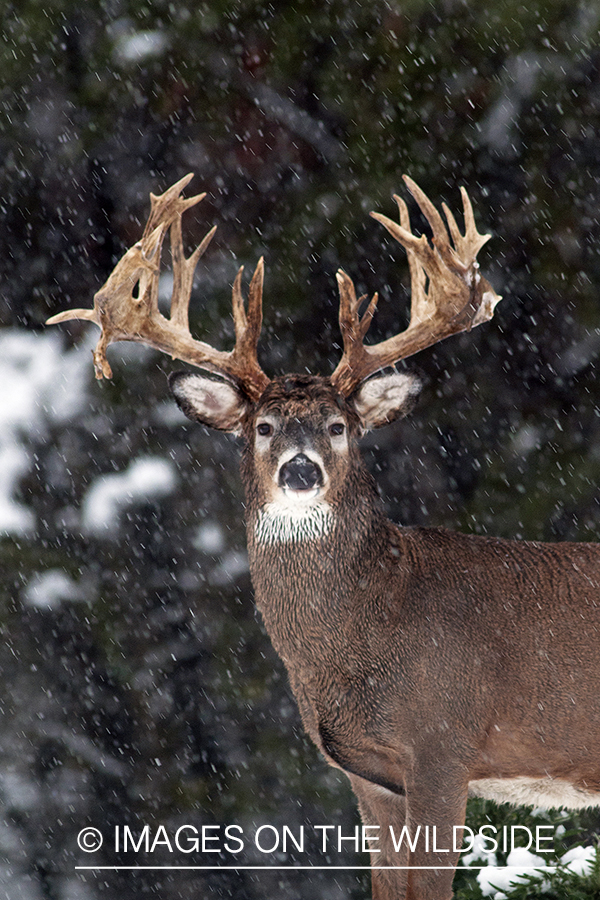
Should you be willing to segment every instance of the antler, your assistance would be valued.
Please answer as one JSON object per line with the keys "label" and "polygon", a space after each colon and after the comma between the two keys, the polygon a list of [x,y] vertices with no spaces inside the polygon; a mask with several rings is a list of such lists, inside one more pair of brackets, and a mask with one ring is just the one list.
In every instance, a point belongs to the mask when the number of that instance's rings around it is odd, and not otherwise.
{"label": "antler", "polygon": [[369,375],[452,335],[470,329],[492,317],[495,306],[501,298],[480,275],[476,255],[491,235],[479,235],[475,225],[472,208],[466,191],[461,187],[466,233],[461,233],[451,211],[443,203],[448,229],[436,208],[418,186],[405,175],[404,180],[428,221],[433,233],[432,246],[424,235],[418,238],[412,234],[407,206],[401,198],[395,196],[400,215],[400,225],[383,215],[371,213],[406,249],[411,277],[411,322],[405,331],[375,345],[365,345],[363,341],[376,308],[378,294],[374,295],[361,318],[359,309],[365,297],[357,298],[353,283],[347,274],[340,270],[337,274],[340,296],[339,318],[344,350],[342,358],[330,379],[341,393],[347,396]]}
{"label": "antler", "polygon": [[[184,200],[180,195],[193,176],[189,173],[160,196],[151,195],[151,212],[142,237],[121,259],[104,285],[94,296],[94,308],[68,310],[50,318],[48,325],[74,319],[89,320],[100,326],[103,332],[94,352],[96,378],[111,377],[112,373],[106,357],[106,348],[112,342],[126,340],[142,342],[195,366],[230,377],[242,386],[251,399],[257,399],[269,382],[257,361],[257,344],[262,322],[262,290],[264,269],[263,260],[259,261],[249,287],[247,312],[241,292],[242,266],[234,282],[232,300],[236,341],[233,351],[220,351],[203,342],[192,338],[189,330],[188,311],[194,273],[199,259],[205,251],[216,230],[212,228],[189,258],[184,256],[181,221],[183,212],[201,201],[205,193]],[[158,289],[161,252],[164,239],[169,228],[174,275],[170,319],[164,318],[158,307]]]}

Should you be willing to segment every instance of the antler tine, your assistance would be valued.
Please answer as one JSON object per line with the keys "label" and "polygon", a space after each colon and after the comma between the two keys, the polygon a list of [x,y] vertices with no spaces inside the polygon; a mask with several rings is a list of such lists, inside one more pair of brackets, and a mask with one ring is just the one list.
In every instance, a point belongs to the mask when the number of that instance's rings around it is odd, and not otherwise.
{"label": "antler tine", "polygon": [[374,294],[362,317],[359,314],[360,305],[366,299],[366,295],[357,298],[354,285],[347,273],[340,269],[336,274],[340,296],[339,323],[343,345],[343,356],[331,377],[332,382],[343,395],[349,395],[357,384],[379,367],[371,368],[370,347],[364,345],[363,341],[374,314],[378,300],[378,293]]}
{"label": "antler tine", "polygon": [[[199,260],[206,250],[216,231],[216,225],[209,231],[189,258],[184,257],[181,216],[178,216],[172,224],[170,235],[173,266],[173,284],[170,319],[175,326],[186,329],[189,321],[189,305],[195,271]],[[198,199],[202,199],[207,195],[203,194]]]}
{"label": "antler tine", "polygon": [[462,185],[460,189],[463,202],[463,210],[465,225],[465,235],[461,234],[460,230],[452,213],[445,203],[441,203],[447,220],[452,239],[459,257],[464,260],[469,259],[469,264],[473,264],[479,251],[492,236],[489,234],[479,234],[476,229],[471,202],[465,189]]}
{"label": "antler tine", "polygon": [[366,294],[357,298],[353,282],[347,274],[341,268],[336,274],[340,295],[340,303],[339,320],[344,342],[348,340],[355,342],[357,337],[361,339],[366,335],[375,311],[379,294],[375,293],[362,317],[359,314],[360,306],[366,298]]}
{"label": "antler tine", "polygon": [[[258,365],[257,346],[261,322],[263,264],[260,260],[250,288],[248,313],[246,317],[240,286],[241,270],[234,286],[233,303],[236,326],[236,344],[231,352],[220,351],[203,342],[192,338],[189,330],[188,312],[194,274],[198,262],[217,229],[212,228],[189,258],[184,254],[181,219],[184,212],[202,200],[206,193],[185,199],[180,194],[193,176],[189,174],[160,195],[151,194],[151,211],[141,239],[121,259],[102,288],[95,294],[93,310],[74,309],[58,314],[47,321],[49,325],[72,319],[92,321],[101,327],[102,332],[94,353],[96,378],[111,377],[112,373],[106,357],[106,349],[110,343],[121,340],[142,342],[195,366],[219,373],[236,381],[253,400],[259,396],[270,381]],[[168,230],[170,234],[173,269],[173,286],[170,318],[165,318],[158,308],[159,267],[163,242]]]}
{"label": "antler tine", "polygon": [[269,381],[258,365],[256,349],[262,325],[262,292],[264,277],[264,258],[260,257],[249,286],[247,311],[245,307],[241,287],[241,283],[244,266],[239,268],[233,287],[232,304],[236,340],[234,349],[231,353],[232,364],[245,372],[245,389],[254,398],[259,397]]}
{"label": "antler tine", "polygon": [[375,345],[366,345],[362,342],[366,332],[356,311],[351,316],[347,309],[354,309],[357,303],[350,278],[340,289],[340,323],[344,346],[343,356],[331,378],[340,392],[348,397],[367,376],[452,335],[471,328],[490,319],[500,298],[486,280],[480,276],[476,255],[490,236],[477,233],[472,209],[467,193],[462,189],[465,230],[463,235],[447,206],[443,206],[448,226],[427,196],[410,178],[404,175],[404,180],[432,229],[431,244],[425,235],[418,237],[412,234],[407,206],[401,198],[395,196],[399,210],[400,224],[378,213],[371,213],[406,249],[411,279],[411,313],[409,326],[405,331]]}
{"label": "antler tine", "polygon": [[[426,315],[429,307],[426,286],[427,277],[424,269],[420,263],[417,254],[409,245],[405,245],[411,282],[411,315],[422,317]],[[393,198],[396,202],[398,207],[401,227],[407,235],[412,236],[409,212],[406,202],[397,194]],[[425,242],[424,247],[428,246]]]}

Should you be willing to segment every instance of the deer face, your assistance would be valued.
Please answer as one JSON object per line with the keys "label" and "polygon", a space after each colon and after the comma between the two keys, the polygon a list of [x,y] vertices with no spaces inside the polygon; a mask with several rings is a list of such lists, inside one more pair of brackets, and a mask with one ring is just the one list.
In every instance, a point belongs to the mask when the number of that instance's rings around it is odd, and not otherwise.
{"label": "deer face", "polygon": [[250,402],[234,384],[205,375],[178,373],[171,377],[170,386],[176,400],[188,417],[219,429],[241,434],[246,442],[244,471],[247,491],[251,492],[252,505],[272,516],[282,515],[299,520],[317,510],[322,512],[335,509],[344,493],[350,471],[361,465],[357,438],[365,431],[387,423],[406,413],[419,388],[418,380],[412,376],[396,373],[367,380],[350,399],[343,398],[328,378],[296,375],[284,376],[272,379],[257,402]]}
{"label": "deer face", "polygon": [[328,380],[304,376],[289,376],[272,381],[248,418],[244,431],[258,486],[258,501],[261,508],[297,511],[301,515],[302,509],[334,500],[357,453],[356,440],[360,425],[356,412],[332,387]]}

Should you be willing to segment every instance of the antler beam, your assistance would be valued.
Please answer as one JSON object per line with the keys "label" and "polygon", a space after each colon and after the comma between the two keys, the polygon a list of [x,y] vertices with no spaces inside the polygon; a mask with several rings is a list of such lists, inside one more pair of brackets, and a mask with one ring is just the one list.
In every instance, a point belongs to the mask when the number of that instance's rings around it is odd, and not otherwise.
{"label": "antler beam", "polygon": [[399,208],[400,224],[378,213],[370,213],[406,248],[411,278],[411,322],[405,331],[375,345],[365,345],[363,341],[377,305],[376,293],[361,318],[359,310],[365,297],[357,298],[353,283],[347,274],[340,270],[337,275],[340,294],[340,325],[343,341],[343,356],[332,376],[332,381],[342,394],[349,396],[363,380],[370,375],[454,334],[467,330],[490,319],[500,298],[480,274],[476,256],[491,235],[480,235],[475,226],[472,208],[466,191],[461,187],[466,232],[462,234],[450,210],[443,204],[447,227],[438,211],[419,187],[405,175],[404,180],[428,221],[433,234],[431,245],[424,234],[420,238],[412,234],[407,206],[401,198],[394,196]]}
{"label": "antler beam", "polygon": [[[96,378],[111,377],[112,373],[106,357],[106,349],[110,343],[123,340],[142,342],[192,365],[230,377],[240,385],[252,399],[257,399],[269,382],[257,361],[257,345],[262,322],[262,290],[264,270],[263,259],[259,261],[249,288],[247,311],[241,291],[242,266],[238,272],[233,288],[233,313],[236,339],[233,351],[220,351],[201,341],[193,339],[189,331],[188,312],[194,274],[199,259],[205,251],[216,230],[211,229],[190,257],[186,258],[183,249],[181,220],[184,211],[200,202],[206,194],[184,199],[180,195],[193,176],[189,173],[160,196],[151,195],[151,212],[141,240],[125,253],[102,288],[94,295],[94,309],[75,309],[60,313],[47,321],[52,324],[74,319],[91,321],[100,326],[102,333],[94,352]],[[158,295],[160,260],[164,238],[169,230],[173,265],[173,284],[170,318],[163,316],[158,307]]]}

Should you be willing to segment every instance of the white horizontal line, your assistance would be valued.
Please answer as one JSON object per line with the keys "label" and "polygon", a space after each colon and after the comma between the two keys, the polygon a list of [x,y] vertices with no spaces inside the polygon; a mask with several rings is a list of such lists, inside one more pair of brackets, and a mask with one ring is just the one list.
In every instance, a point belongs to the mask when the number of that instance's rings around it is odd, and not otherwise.
{"label": "white horizontal line", "polygon": [[183,870],[212,871],[275,870],[279,871],[286,870],[294,871],[299,870],[419,870],[435,870],[456,869],[476,871],[482,869],[503,869],[536,870],[546,872],[552,871],[557,867],[551,866],[429,866],[345,866],[333,865],[321,866],[315,865],[283,866],[253,865],[225,866],[199,866],[187,865],[124,866],[96,865],[98,866],[75,866],[76,871],[126,871]]}

